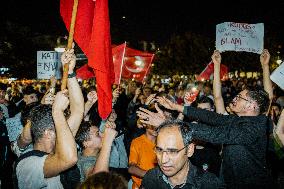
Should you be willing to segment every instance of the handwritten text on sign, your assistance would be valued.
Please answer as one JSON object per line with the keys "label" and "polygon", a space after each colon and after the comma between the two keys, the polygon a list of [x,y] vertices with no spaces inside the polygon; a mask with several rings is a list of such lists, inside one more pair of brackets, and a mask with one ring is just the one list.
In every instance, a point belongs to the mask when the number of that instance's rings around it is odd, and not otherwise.
{"label": "handwritten text on sign", "polygon": [[251,52],[259,54],[261,54],[263,50],[264,25],[263,23],[253,24],[240,23],[230,22],[223,22],[225,23],[218,24],[216,27],[216,49],[220,51],[220,52],[227,51],[242,51]]}
{"label": "handwritten text on sign", "polygon": [[37,78],[40,79],[50,79],[51,76],[56,76],[56,77],[58,80],[61,76],[60,69],[61,64],[60,61],[60,53],[59,53],[55,51],[37,51]]}

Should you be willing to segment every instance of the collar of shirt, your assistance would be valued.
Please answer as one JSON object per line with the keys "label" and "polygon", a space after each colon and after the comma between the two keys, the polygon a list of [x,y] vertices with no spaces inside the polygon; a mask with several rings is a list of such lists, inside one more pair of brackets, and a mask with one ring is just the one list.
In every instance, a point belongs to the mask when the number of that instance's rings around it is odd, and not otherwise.
{"label": "collar of shirt", "polygon": [[165,176],[161,170],[159,176],[163,178],[162,179],[166,184],[171,185],[169,186],[173,189],[174,188],[183,188],[186,184],[187,186],[190,185],[195,185],[195,183],[194,178],[196,177],[196,173],[197,169],[194,165],[193,166],[189,160],[189,173],[188,171],[186,182],[180,185],[173,186],[170,181],[168,177],[166,175]]}

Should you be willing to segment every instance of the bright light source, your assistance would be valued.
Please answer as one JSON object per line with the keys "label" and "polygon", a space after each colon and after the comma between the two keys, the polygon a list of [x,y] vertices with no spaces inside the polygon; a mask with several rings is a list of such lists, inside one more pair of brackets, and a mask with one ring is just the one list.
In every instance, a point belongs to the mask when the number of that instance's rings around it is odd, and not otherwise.
{"label": "bright light source", "polygon": [[124,19],[127,17],[123,16],[121,17]]}
{"label": "bright light source", "polygon": [[141,66],[142,65],[142,61],[141,60],[137,60],[134,62],[136,66]]}
{"label": "bright light source", "polygon": [[57,47],[53,49],[57,52],[64,52],[65,50],[66,49],[61,47]]}
{"label": "bright light source", "polygon": [[283,60],[279,59],[275,61],[277,62],[276,63],[280,65],[282,62],[282,61]]}

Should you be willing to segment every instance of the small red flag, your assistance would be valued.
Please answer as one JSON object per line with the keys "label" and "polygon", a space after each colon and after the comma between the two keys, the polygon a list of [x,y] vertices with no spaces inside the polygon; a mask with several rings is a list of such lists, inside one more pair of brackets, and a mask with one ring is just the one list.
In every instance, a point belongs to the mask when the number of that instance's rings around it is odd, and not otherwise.
{"label": "small red flag", "polygon": [[[88,58],[88,65],[95,70],[98,98],[98,104],[99,114],[102,119],[106,119],[112,110],[112,88],[111,86],[114,80],[114,75],[112,58],[111,49],[110,26],[109,20],[108,5],[108,0],[80,0],[78,6],[76,22],[74,35],[74,39]],[[73,3],[73,0],[60,0],[60,12],[64,22],[68,30],[69,30],[71,19]]]}
{"label": "small red flag", "polygon": [[125,78],[132,78],[139,82],[143,82],[145,79],[150,70],[152,61],[153,61],[154,55],[155,54],[145,52],[130,48],[126,47],[126,50],[124,58],[124,64],[122,68],[122,77]]}
{"label": "small red flag", "polygon": [[112,48],[113,61],[114,67],[115,77],[115,81],[114,83],[118,85],[119,84],[120,84],[121,77],[123,66],[126,48],[126,43],[124,43],[122,44]]}
{"label": "small red flag", "polygon": [[[214,70],[214,63],[211,61],[205,68],[197,77],[196,79],[199,81],[210,80],[211,76],[212,74],[213,76]],[[220,66],[220,76],[221,80],[223,80],[227,79],[228,69],[228,67],[222,64]]]}

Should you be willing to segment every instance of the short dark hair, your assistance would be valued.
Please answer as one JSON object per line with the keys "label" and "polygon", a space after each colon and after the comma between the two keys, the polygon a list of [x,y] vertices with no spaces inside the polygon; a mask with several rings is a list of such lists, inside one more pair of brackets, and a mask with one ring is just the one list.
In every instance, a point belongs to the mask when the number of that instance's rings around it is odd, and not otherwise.
{"label": "short dark hair", "polygon": [[83,146],[84,141],[88,141],[86,140],[90,139],[90,130],[91,126],[90,122],[82,122],[75,137],[75,139],[78,145],[82,148],[84,148],[84,144]]}
{"label": "short dark hair", "polygon": [[7,85],[3,83],[0,83],[0,90],[2,90],[6,91],[7,89]]}
{"label": "short dark hair", "polygon": [[23,90],[23,94],[26,95],[37,94],[37,92],[34,88],[33,86],[29,85],[30,86],[26,86]]}
{"label": "short dark hair", "polygon": [[30,112],[31,127],[31,131],[34,143],[35,142],[37,142],[43,135],[46,130],[55,130],[54,125],[54,123],[52,115],[52,107],[49,105],[44,105],[40,104],[42,105],[35,106]]}
{"label": "short dark hair", "polygon": [[99,172],[87,178],[79,187],[79,189],[127,189],[127,183],[124,177],[114,172]]}
{"label": "short dark hair", "polygon": [[171,127],[178,127],[178,128],[181,133],[182,138],[185,146],[188,146],[191,142],[192,144],[192,138],[193,132],[189,125],[185,122],[178,120],[167,120],[159,126],[157,131],[159,132],[160,130]]}
{"label": "short dark hair", "polygon": [[273,102],[272,104],[271,102],[271,107],[275,106],[278,107],[278,108],[281,112],[281,108],[282,109],[280,104],[275,102]]}
{"label": "short dark hair", "polygon": [[202,96],[198,98],[197,97],[196,104],[197,105],[203,103],[209,103],[211,108],[213,109],[214,107],[214,103],[212,99],[204,95]]}
{"label": "short dark hair", "polygon": [[21,112],[21,121],[23,125],[24,127],[25,125],[26,124],[29,119],[30,121],[31,113],[32,109],[40,104],[37,103],[39,102],[35,102],[31,103],[25,106],[25,107]]}
{"label": "short dark hair", "polygon": [[268,111],[269,106],[270,102],[268,93],[262,89],[255,89],[247,88],[246,90],[248,91],[247,94],[250,98],[258,104],[258,110],[259,114],[262,114]]}

